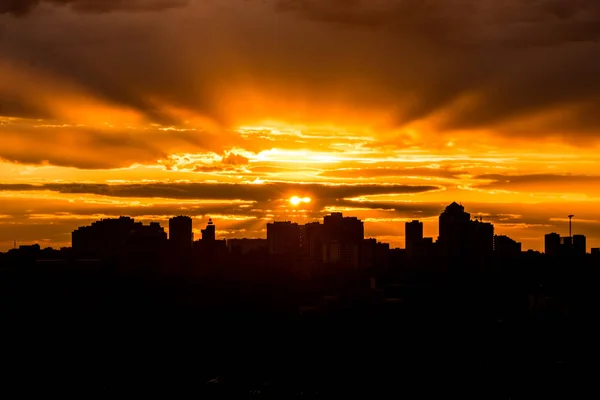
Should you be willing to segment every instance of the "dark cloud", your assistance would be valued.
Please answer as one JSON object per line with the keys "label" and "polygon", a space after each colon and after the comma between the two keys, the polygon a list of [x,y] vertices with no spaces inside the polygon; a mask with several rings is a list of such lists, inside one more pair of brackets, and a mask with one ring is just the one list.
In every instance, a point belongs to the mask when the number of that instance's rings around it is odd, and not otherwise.
{"label": "dark cloud", "polygon": [[[574,143],[573,132],[587,136],[597,137],[600,130],[600,120],[594,111],[600,107],[600,81],[596,72],[600,67],[598,40],[600,36],[600,2],[593,0],[516,0],[512,1],[474,0],[422,1],[418,0],[277,0],[274,7],[281,12],[295,14],[311,20],[351,27],[370,28],[351,35],[366,37],[383,62],[378,63],[380,76],[386,75],[386,89],[398,98],[397,124],[402,125],[436,115],[434,126],[437,132],[483,129],[494,130],[502,135],[528,137],[552,134]],[[545,123],[538,118],[532,125],[520,123],[523,118],[534,116],[549,110],[555,111],[555,115],[549,115]],[[399,76],[389,76],[385,62],[390,68],[397,68],[398,75],[411,76],[414,82],[404,82]],[[371,52],[361,53],[363,57],[369,57]],[[395,50],[385,53],[384,48]]]}
{"label": "dark cloud", "polygon": [[600,4],[594,0],[519,0],[507,1],[485,0],[456,0],[434,1],[408,0],[275,0],[275,9],[284,12],[293,12],[313,20],[369,27],[384,27],[448,43],[462,44],[478,41],[482,44],[487,41],[510,43],[517,45],[530,44],[541,44],[558,41],[595,41],[600,34]]}
{"label": "dark cloud", "polygon": [[189,0],[2,0],[0,3],[0,14],[4,13],[8,13],[16,15],[23,15],[30,12],[39,5],[43,3],[58,5],[69,5],[76,11],[96,13],[108,12],[117,10],[128,11],[158,11],[173,8],[182,7],[188,4]]}
{"label": "dark cloud", "polygon": [[347,211],[352,214],[352,208],[373,210],[392,211],[405,218],[410,219],[429,218],[439,216],[446,206],[446,204],[419,202],[396,202],[374,201],[356,201],[341,199],[335,203],[336,206],[341,207],[347,207],[351,210]]}
{"label": "dark cloud", "polygon": [[[0,132],[3,144],[0,148],[0,160],[25,164],[67,166],[83,169],[104,169],[128,167],[134,164],[147,164],[156,165],[157,161],[167,159],[170,154],[184,152],[195,152],[212,151],[222,153],[226,145],[227,134],[218,136],[214,133],[200,130],[178,130],[166,128],[154,127],[143,129],[119,129],[108,127],[95,127],[64,125],[48,125],[38,121],[13,121],[0,126]],[[234,157],[238,161],[243,161]]]}
{"label": "dark cloud", "polygon": [[180,199],[208,199],[227,200],[238,199],[242,200],[263,201],[286,199],[293,195],[308,195],[313,196],[317,199],[340,199],[359,196],[383,194],[416,194],[439,189],[433,186],[388,185],[331,185],[280,183],[256,184],[197,183],[161,183],[159,184],[138,184],[116,185],[94,184],[49,184],[37,185],[15,184],[0,184],[0,190],[9,191],[46,190],[74,194],[93,194],[114,197],[134,197]]}
{"label": "dark cloud", "polygon": [[558,174],[540,174],[516,175],[486,174],[477,176],[474,178],[488,182],[476,186],[480,188],[493,189],[500,189],[533,192],[551,192],[600,194],[600,176],[588,175]]}
{"label": "dark cloud", "polygon": [[[223,131],[264,120],[306,124],[309,131],[313,120],[331,125],[372,125],[391,136],[412,123],[423,123],[423,130],[415,129],[416,145],[428,146],[456,132],[467,134],[480,129],[509,137],[536,138],[556,135],[574,144],[595,144],[600,136],[600,76],[600,46],[596,43],[600,27],[600,2],[589,0],[520,0],[508,1],[474,0],[426,1],[410,0],[309,0],[190,2],[184,13],[114,13],[74,15],[67,10],[89,11],[147,9],[183,5],[184,1],[74,1],[52,13],[34,13],[28,18],[0,17],[5,24],[0,50],[7,72],[0,64],[0,74],[12,77],[0,81],[0,114],[72,122],[77,116],[62,114],[81,98],[72,99],[69,90],[113,107],[96,111],[109,117],[113,108],[141,113],[145,122],[185,127],[190,115],[204,117],[191,123],[198,128],[212,123]],[[256,152],[272,148],[304,147],[329,151],[336,140],[286,136],[253,138],[243,141],[237,135],[209,137],[187,134],[192,146],[169,146],[165,135],[150,135],[132,147],[130,139],[109,146],[102,140],[95,153],[112,152],[121,144],[125,150],[107,161],[88,153],[70,154],[47,143],[39,132],[19,133],[23,146],[33,149],[30,154],[4,149],[0,157],[17,162],[44,162],[88,168],[111,168],[155,159],[180,148],[188,152],[208,148],[221,154],[234,147]],[[1,2],[2,12],[22,12],[41,2]],[[408,146],[396,137],[387,138],[392,147],[401,148]],[[386,114],[383,123],[370,115]],[[181,144],[183,134],[171,134]],[[216,171],[221,166],[198,166]],[[81,135],[98,136],[81,129]],[[348,29],[351,25],[367,29]]]}

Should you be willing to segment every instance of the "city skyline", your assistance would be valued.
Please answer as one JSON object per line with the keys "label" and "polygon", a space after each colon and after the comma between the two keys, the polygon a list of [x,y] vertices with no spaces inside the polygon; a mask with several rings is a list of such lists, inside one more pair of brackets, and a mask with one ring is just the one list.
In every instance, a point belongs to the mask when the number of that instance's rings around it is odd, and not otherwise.
{"label": "city skyline", "polygon": [[[262,241],[266,250],[272,254],[284,254],[304,248],[314,252],[310,237],[316,235],[323,236],[314,229],[322,227],[321,220],[326,224],[339,219],[339,228],[344,236],[358,235],[357,240],[375,240],[375,243],[382,243],[392,249],[405,249],[408,257],[420,257],[427,253],[442,252],[447,258],[449,248],[453,248],[457,255],[472,253],[487,248],[501,254],[511,254],[515,256],[521,252],[535,249],[522,249],[522,243],[509,236],[496,232],[493,223],[485,222],[482,216],[474,217],[466,211],[462,204],[454,202],[447,206],[438,218],[438,235],[428,237],[425,233],[423,221],[417,220],[405,221],[404,243],[398,246],[394,246],[375,237],[365,234],[365,222],[355,216],[345,216],[340,212],[333,212],[316,221],[310,221],[303,224],[287,220],[265,222],[265,237],[236,237],[220,238],[214,219],[209,217],[203,230],[193,228],[196,219],[190,216],[180,215],[169,217],[167,226],[161,226],[160,222],[151,221],[146,225],[144,220],[136,220],[129,216],[120,216],[116,218],[102,218],[86,226],[80,226],[72,232],[71,245],[62,248],[75,248],[83,245],[75,245],[76,238],[81,242],[81,237],[94,228],[104,224],[108,227],[116,226],[124,222],[140,233],[142,238],[150,238],[167,240],[181,251],[191,248],[197,243],[206,242],[223,242],[231,250],[229,242],[240,243],[247,241]],[[557,255],[576,249],[578,254],[585,254],[591,249],[592,253],[597,252],[598,248],[588,247],[586,235],[573,233],[569,224],[569,235],[563,236],[555,232],[544,233],[542,254]],[[20,243],[13,241],[13,248],[21,247],[25,248],[41,243]],[[360,223],[359,232],[352,227]],[[570,221],[575,215],[569,215]],[[476,246],[471,248],[465,246]]]}
{"label": "city skyline", "polygon": [[[268,226],[274,223],[292,223],[302,226],[321,221],[326,214],[310,219],[295,220],[283,218],[279,220],[266,218],[258,219],[265,224],[263,229],[257,229],[258,235],[244,236],[245,230],[233,231],[216,229],[215,222],[224,223],[232,222],[226,216],[218,215],[222,220],[207,215],[197,216],[179,214],[170,216],[164,215],[157,219],[150,216],[133,217],[129,215],[101,216],[97,219],[89,221],[89,224],[106,220],[115,220],[121,218],[132,218],[140,224],[159,224],[171,241],[172,221],[184,219],[189,220],[185,225],[190,225],[183,230],[189,229],[191,234],[190,243],[201,239],[209,228],[212,232],[212,237],[217,236],[221,239],[229,240],[234,239],[267,239]],[[390,236],[379,236],[370,234],[369,226],[370,218],[364,220],[353,215],[352,218],[358,218],[361,222],[365,223],[364,238],[372,238],[388,244],[393,248],[406,249],[407,225],[417,222],[420,224],[420,234],[422,238],[431,237],[434,242],[439,238],[439,216],[422,219],[406,220],[402,221],[398,220],[393,223],[404,232],[400,235],[392,235],[393,241],[386,241]],[[10,244],[0,248],[0,252],[9,250],[17,246],[38,244],[43,248],[50,247],[59,248],[72,246],[71,239],[67,242],[35,241],[26,242],[17,240],[13,240]],[[545,237],[549,234],[556,234],[560,237],[567,238],[569,233],[567,225],[567,230],[548,230],[535,240],[542,242],[538,248],[527,248],[523,247],[523,251],[530,250],[543,252],[547,246]],[[494,223],[483,216],[479,213],[473,216],[469,214],[469,220],[476,222],[483,222],[490,223],[495,227]],[[495,230],[494,235],[518,240],[518,237],[511,237],[504,232]],[[576,227],[576,233],[572,236],[586,236]],[[87,225],[79,225],[73,230],[79,230]],[[331,211],[331,214],[345,214],[340,211]],[[588,237],[588,248],[594,248],[593,241],[590,245]],[[72,232],[68,232],[69,237]]]}
{"label": "city skyline", "polygon": [[[335,210],[350,213],[368,222],[367,233],[393,244],[403,243],[403,221],[422,219],[427,236],[433,236],[434,220],[446,203],[460,201],[495,225],[497,232],[521,241],[525,249],[543,250],[543,234],[554,231],[564,234],[568,215],[576,214],[573,223],[593,247],[600,247],[600,188],[598,59],[589,56],[597,50],[597,32],[589,27],[600,24],[600,7],[594,3],[547,0],[501,3],[466,0],[431,2],[426,8],[417,0],[356,0],[343,7],[335,0],[214,1],[176,0],[155,1],[25,0],[0,4],[0,77],[0,169],[0,251],[11,248],[14,241],[62,246],[68,243],[68,233],[82,223],[123,214],[146,220],[166,221],[165,216],[186,214],[220,219],[221,234],[230,237],[264,237],[263,221],[289,219],[303,223]],[[198,235],[206,220],[194,225]]]}

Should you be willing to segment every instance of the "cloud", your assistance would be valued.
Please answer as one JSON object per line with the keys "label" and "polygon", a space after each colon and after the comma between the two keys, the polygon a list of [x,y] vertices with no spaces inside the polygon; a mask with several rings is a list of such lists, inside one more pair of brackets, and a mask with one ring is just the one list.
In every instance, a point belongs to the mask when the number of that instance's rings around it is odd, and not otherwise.
{"label": "cloud", "polygon": [[200,183],[168,183],[146,184],[110,185],[100,184],[73,184],[44,184],[40,185],[18,184],[0,184],[0,191],[32,191],[47,190],[61,193],[78,194],[93,194],[112,197],[157,198],[180,199],[209,199],[230,200],[234,199],[260,201],[286,199],[293,195],[311,195],[318,199],[338,199],[368,195],[385,194],[416,194],[439,189],[433,186],[388,185],[331,185],[280,183],[254,184]]}
{"label": "cloud", "polygon": [[[278,11],[295,13],[312,20],[338,23],[352,26],[375,27],[382,27],[404,33],[415,34],[426,38],[455,44],[501,42],[517,45],[546,44],[558,41],[595,41],[600,34],[600,6],[596,0],[514,0],[509,2],[492,0],[451,0],[428,2],[417,0],[275,0],[274,5]],[[474,36],[475,30],[480,34]]]}
{"label": "cloud", "polygon": [[116,128],[108,126],[50,125],[38,122],[17,120],[0,126],[2,141],[0,148],[0,158],[7,161],[25,164],[68,166],[83,169],[104,169],[128,167],[134,164],[145,164],[156,165],[158,160],[165,159],[171,154],[182,152],[223,151],[227,135],[218,136],[210,132],[192,129],[172,129],[150,126],[143,128]]}
{"label": "cloud", "polygon": [[250,162],[248,158],[230,151],[227,155],[222,158],[221,162],[226,165],[238,166],[241,165],[246,165]]}
{"label": "cloud", "polygon": [[73,10],[81,12],[100,13],[115,11],[160,11],[165,9],[182,7],[188,4],[190,0],[3,0],[0,3],[0,14],[4,13],[8,13],[16,15],[23,15],[28,13],[38,6],[43,3],[57,5],[69,5]]}
{"label": "cloud", "polygon": [[[29,18],[7,18],[0,47],[6,68],[0,72],[13,78],[1,81],[0,113],[5,115],[73,121],[80,117],[77,113],[68,113],[83,97],[95,99],[114,108],[134,111],[147,121],[182,127],[194,115],[199,129],[209,121],[225,129],[268,121],[309,125],[318,123],[338,127],[358,127],[355,137],[388,135],[398,149],[407,145],[400,139],[404,128],[417,132],[415,143],[430,146],[443,136],[481,131],[503,137],[536,138],[551,135],[576,144],[580,136],[597,143],[600,121],[595,111],[600,105],[599,58],[589,56],[597,52],[600,22],[600,5],[597,1],[571,0],[502,1],[478,0],[419,1],[415,0],[279,0],[267,2],[229,0],[222,2],[190,2],[185,12],[136,14],[124,13],[72,15],[62,6],[54,13],[36,13]],[[184,5],[182,1],[73,1],[70,7],[80,10],[154,8]],[[291,144],[309,140],[314,149],[317,141],[304,136],[282,138]],[[34,2],[3,2],[5,12],[20,5]],[[257,138],[244,144],[256,147]],[[64,96],[74,90],[82,96]],[[261,148],[269,145],[261,138]]]}
{"label": "cloud", "polygon": [[[2,29],[0,75],[0,115],[24,118],[19,122],[1,125],[0,158],[16,163],[57,165],[93,169],[118,168],[138,163],[147,165],[177,153],[213,152],[223,158],[222,163],[190,165],[198,172],[242,171],[250,168],[241,157],[271,149],[301,149],[324,158],[358,161],[334,166],[340,171],[322,173],[318,179],[354,177],[352,170],[342,171],[340,167],[359,167],[358,162],[370,162],[361,174],[364,178],[405,177],[402,171],[378,169],[377,161],[402,157],[405,151],[422,151],[418,155],[449,153],[446,143],[453,141],[466,158],[473,149],[496,150],[508,144],[517,147],[534,146],[539,138],[563,140],[572,145],[592,147],[600,143],[600,83],[598,49],[595,29],[600,7],[596,1],[539,0],[531,1],[451,0],[447,1],[321,0],[189,2],[187,8],[165,13],[92,13],[101,10],[137,10],[182,5],[187,2],[79,1],[64,7],[45,6],[23,19],[1,14]],[[17,3],[25,10],[43,2],[4,2],[3,11],[15,13]],[[437,172],[413,170],[406,172],[438,178]],[[254,127],[253,133],[235,134],[239,126]],[[33,125],[57,125],[63,128],[41,128]],[[452,173],[442,172],[440,178],[454,178]],[[280,168],[281,162],[261,167]]]}
{"label": "cloud", "polygon": [[321,176],[335,178],[366,178],[389,177],[436,177],[457,179],[459,174],[467,172],[454,171],[446,169],[428,168],[410,168],[407,167],[403,168],[349,168],[325,171],[319,174]]}
{"label": "cloud", "polygon": [[475,179],[488,182],[477,185],[477,187],[487,189],[497,189],[532,192],[543,192],[586,193],[592,195],[600,195],[600,176],[588,175],[560,174],[539,174],[517,175],[486,174],[476,176]]}

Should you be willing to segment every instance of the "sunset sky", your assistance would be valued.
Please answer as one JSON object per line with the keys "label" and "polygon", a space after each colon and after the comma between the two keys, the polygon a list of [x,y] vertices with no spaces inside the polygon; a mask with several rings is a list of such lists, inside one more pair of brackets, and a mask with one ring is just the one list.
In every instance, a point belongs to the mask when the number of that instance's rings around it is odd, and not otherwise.
{"label": "sunset sky", "polygon": [[145,222],[160,221],[166,228],[168,218],[176,214],[193,215],[198,232],[213,217],[219,238],[266,236],[265,224],[273,220],[312,221],[334,210],[364,219],[366,235],[403,248],[405,220],[424,220],[426,236],[437,237],[437,217],[447,204],[460,201],[469,212],[495,224],[496,232],[522,241],[524,249],[543,250],[543,234],[554,231],[568,235],[568,214],[574,214],[574,232],[588,235],[588,247],[600,247],[600,1],[591,0],[0,0],[0,252],[12,247],[14,241],[58,247],[70,245],[71,231],[96,219],[129,215]]}

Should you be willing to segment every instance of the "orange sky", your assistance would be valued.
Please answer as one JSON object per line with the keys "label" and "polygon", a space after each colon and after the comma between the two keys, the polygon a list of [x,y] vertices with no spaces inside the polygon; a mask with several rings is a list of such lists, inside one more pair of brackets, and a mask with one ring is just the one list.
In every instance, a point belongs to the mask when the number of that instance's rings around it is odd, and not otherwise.
{"label": "orange sky", "polygon": [[[599,50],[600,5],[595,2],[452,0],[428,5],[414,0],[381,0],[342,2],[334,0],[212,1],[177,0],[155,1],[28,0],[0,7],[0,250],[11,248],[14,240],[51,246],[69,245],[71,230],[101,217],[130,215],[142,220],[166,222],[172,214],[192,214],[197,230],[213,217],[219,237],[265,237],[265,222],[275,219],[310,221],[336,210],[364,219],[366,235],[403,247],[404,220],[423,219],[426,235],[437,237],[437,215],[452,201],[462,202],[468,211],[496,224],[496,232],[522,241],[525,248],[542,250],[545,232],[568,233],[567,215],[575,213],[574,232],[588,235],[588,247],[600,247],[600,145]],[[311,197],[311,203],[289,204],[292,196]]]}

